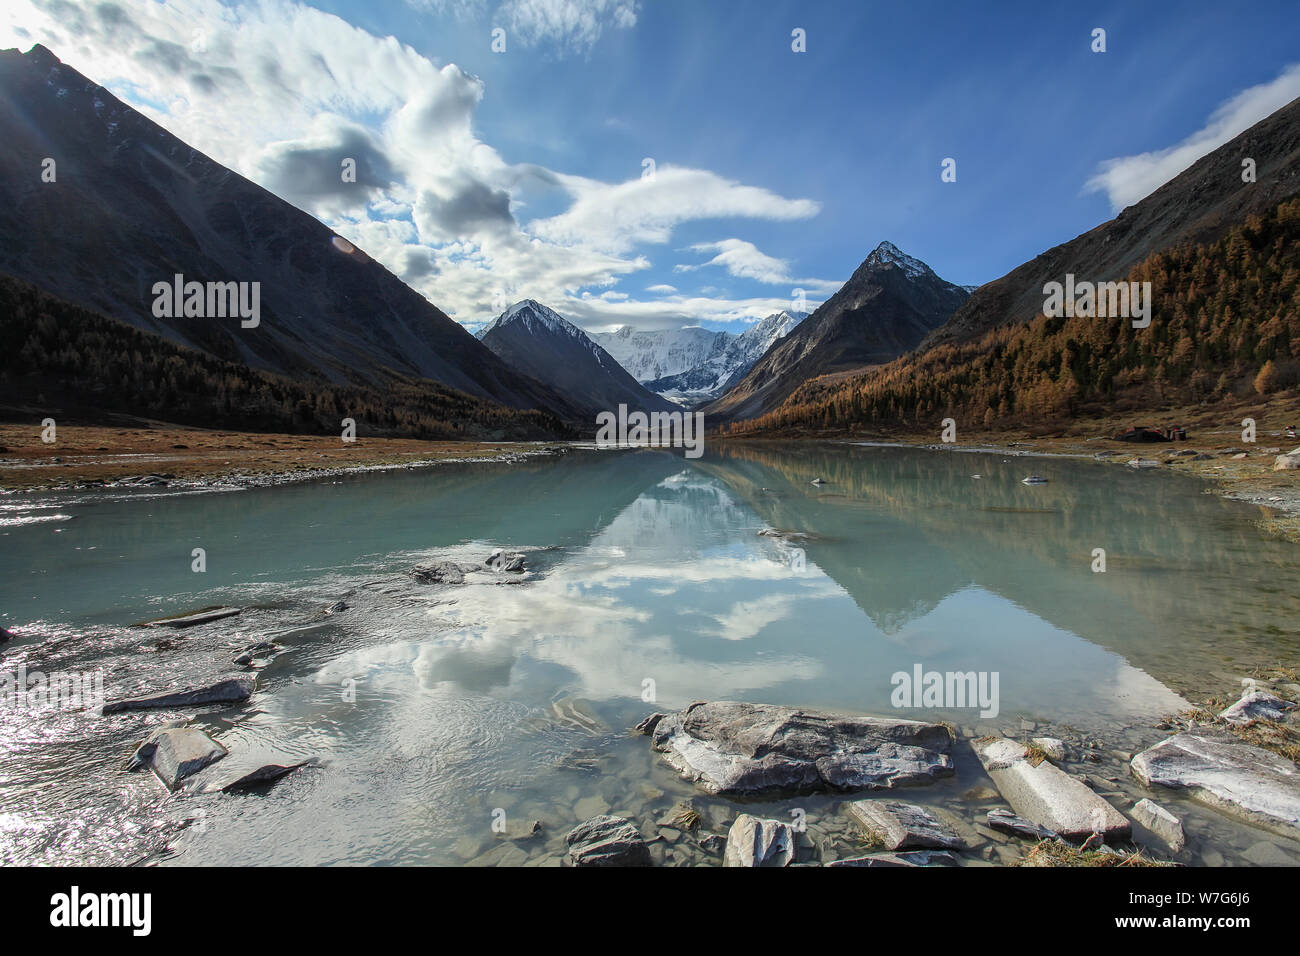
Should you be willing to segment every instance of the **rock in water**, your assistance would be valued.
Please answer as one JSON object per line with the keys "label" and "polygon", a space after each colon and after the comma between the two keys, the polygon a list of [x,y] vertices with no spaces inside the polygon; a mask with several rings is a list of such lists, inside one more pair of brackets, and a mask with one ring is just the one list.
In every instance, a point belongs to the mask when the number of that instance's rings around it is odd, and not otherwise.
{"label": "rock in water", "polygon": [[1145,785],[1184,789],[1195,799],[1292,838],[1300,838],[1300,769],[1294,763],[1271,752],[1231,738],[1218,739],[1189,734],[1177,734],[1135,756],[1131,763],[1132,773]]}
{"label": "rock in water", "polygon": [[724,794],[799,793],[891,788],[899,785],[927,783],[954,772],[949,754],[953,738],[944,726],[909,720],[825,714],[772,705],[719,701],[694,703],[678,713],[665,715],[652,725],[651,744],[677,770],[709,792]]}
{"label": "rock in water", "polygon": [[1084,784],[1047,761],[1043,761],[1036,766],[1028,759],[1029,751],[1024,745],[1007,738],[975,740],[973,747],[983,766],[1017,814],[1070,840],[1082,840],[1098,832],[1105,840],[1125,838],[1132,831],[1128,819]]}
{"label": "rock in water", "polygon": [[0,628],[0,645],[1,645],[13,639],[15,635],[3,628]]}
{"label": "rock in water", "polygon": [[680,830],[692,831],[698,827],[702,818],[695,806],[693,800],[687,799],[678,802],[666,813],[655,822],[659,827],[668,827]]}
{"label": "rock in water", "polygon": [[243,792],[271,785],[298,769],[317,763],[314,759],[304,761],[290,765],[267,764],[224,784],[220,785],[219,789],[225,793]]}
{"label": "rock in water", "polygon": [[423,584],[433,584],[437,583],[456,584],[464,584],[464,575],[460,565],[447,561],[443,561],[430,565],[414,567],[411,572],[416,581]]}
{"label": "rock in water", "polygon": [[1162,806],[1144,798],[1134,805],[1131,815],[1135,821],[1161,839],[1175,852],[1179,851],[1187,844],[1181,820]]}
{"label": "rock in water", "polygon": [[899,853],[880,853],[842,859],[826,863],[826,867],[911,867],[958,866],[957,859],[949,851],[917,850]]}
{"label": "rock in water", "polygon": [[187,615],[156,620],[147,623],[151,625],[173,628],[185,628],[199,625],[241,614],[243,609],[231,607],[218,607]]}
{"label": "rock in water", "polygon": [[1275,721],[1285,721],[1289,711],[1296,709],[1297,705],[1293,702],[1265,692],[1255,691],[1245,693],[1240,699],[1219,714],[1220,718],[1230,723],[1243,724],[1256,719],[1263,719]]}
{"label": "rock in water", "polygon": [[988,811],[986,821],[989,827],[998,831],[1033,840],[1058,839],[1059,835],[1051,830],[1017,816],[1009,811],[1000,809]]}
{"label": "rock in water", "polygon": [[136,768],[149,766],[169,790],[175,790],[183,780],[227,755],[226,748],[213,740],[204,732],[194,728],[169,726],[154,731],[137,750],[131,764]]}
{"label": "rock in water", "polygon": [[593,735],[603,733],[608,729],[604,722],[596,712],[589,701],[573,696],[566,696],[551,703],[551,714],[557,722],[571,726]]}
{"label": "rock in water", "polygon": [[736,819],[728,833],[724,855],[724,867],[786,867],[793,861],[795,853],[796,833],[791,825],[778,820],[762,819],[744,813]]}
{"label": "rock in water", "polygon": [[251,696],[255,683],[253,677],[238,677],[223,681],[206,688],[170,692],[154,696],[121,700],[105,704],[101,711],[105,715],[129,711],[163,708],[173,708],[204,705],[214,703],[230,703],[244,700]]}
{"label": "rock in water", "polygon": [[650,866],[651,862],[649,849],[636,826],[627,819],[609,815],[601,815],[583,822],[568,833],[565,839],[569,847],[568,860],[574,866]]}
{"label": "rock in water", "polygon": [[862,826],[888,850],[936,848],[950,850],[962,850],[965,842],[946,824],[924,807],[904,802],[865,799],[853,801],[847,804],[848,811]]}
{"label": "rock in water", "polygon": [[523,553],[509,552],[499,549],[484,561],[485,566],[494,571],[520,573],[525,572],[525,561]]}
{"label": "rock in water", "polygon": [[245,666],[250,666],[254,660],[271,655],[279,649],[279,645],[271,641],[261,641],[250,645],[245,648],[233,658],[233,663]]}

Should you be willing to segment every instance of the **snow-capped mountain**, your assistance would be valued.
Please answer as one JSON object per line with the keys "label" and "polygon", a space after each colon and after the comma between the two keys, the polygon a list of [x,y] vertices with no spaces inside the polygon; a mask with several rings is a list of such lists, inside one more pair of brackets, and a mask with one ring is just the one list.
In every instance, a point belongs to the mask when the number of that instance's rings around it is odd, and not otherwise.
{"label": "snow-capped mountain", "polygon": [[604,349],[579,328],[548,307],[528,298],[513,305],[476,335],[485,346],[514,369],[548,386],[559,393],[591,421],[600,411],[616,411],[618,404],[626,404],[631,410],[670,411],[676,406],[642,386]]}
{"label": "snow-capped mountain", "polygon": [[592,333],[591,338],[613,356],[618,363],[639,381],[643,383],[682,373],[706,363],[709,359],[722,353],[733,336],[725,332],[716,332],[694,327],[671,330],[638,331],[630,326],[625,326],[612,332]]}
{"label": "snow-capped mountain", "polygon": [[685,402],[706,401],[716,397],[742,378],[774,343],[794,329],[808,314],[783,311],[766,317],[739,335],[720,333],[727,336],[725,347],[702,363],[681,373],[666,376],[643,383],[649,389],[673,400]]}
{"label": "snow-capped mountain", "polygon": [[706,414],[725,421],[756,417],[780,405],[804,382],[823,375],[885,364],[917,346],[927,334],[941,326],[971,295],[966,290],[939,277],[927,264],[900,251],[893,243],[880,242],[844,286],[788,335],[778,340],[747,373],[703,409]]}
{"label": "snow-capped mountain", "polygon": [[897,265],[909,279],[916,279],[926,277],[937,277],[933,270],[924,262],[914,257],[905,254],[889,241],[882,241],[862,265],[878,267],[889,265]]}

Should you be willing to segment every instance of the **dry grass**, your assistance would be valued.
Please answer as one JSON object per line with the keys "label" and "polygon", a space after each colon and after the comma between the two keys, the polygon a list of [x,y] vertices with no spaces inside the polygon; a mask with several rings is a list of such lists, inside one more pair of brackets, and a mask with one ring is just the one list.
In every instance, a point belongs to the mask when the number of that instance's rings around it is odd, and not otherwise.
{"label": "dry grass", "polygon": [[1031,743],[1024,744],[1027,750],[1026,759],[1030,765],[1036,767],[1048,759],[1048,754],[1040,747]]}
{"label": "dry grass", "polygon": [[[1186,723],[1208,726],[1232,734],[1245,742],[1277,754],[1300,765],[1300,730],[1288,723],[1262,719],[1257,719],[1242,723],[1231,723],[1220,719],[1219,713],[1237,700],[1213,696],[1201,706],[1178,715]],[[1256,669],[1251,676],[1257,680],[1297,682],[1298,676],[1295,668],[1283,665]],[[1283,696],[1275,691],[1268,690],[1276,696]]]}
{"label": "dry grass", "polygon": [[1016,866],[1029,867],[1086,867],[1091,868],[1114,867],[1146,867],[1157,868],[1172,867],[1178,865],[1172,862],[1155,860],[1145,856],[1141,850],[1123,856],[1097,850],[1083,850],[1058,840],[1044,840],[1036,844]]}
{"label": "dry grass", "polygon": [[1300,733],[1290,726],[1279,722],[1263,719],[1257,719],[1241,725],[1228,725],[1228,730],[1246,742],[1284,757],[1300,765]]}
{"label": "dry grass", "polygon": [[499,455],[505,448],[500,444],[364,437],[345,444],[339,436],[250,433],[160,425],[154,428],[129,428],[59,425],[56,444],[42,444],[39,424],[26,425],[0,424],[0,488],[50,487],[97,480],[107,482],[138,475],[164,473],[183,479],[226,477],[241,474],[283,474],[320,469],[356,467]]}

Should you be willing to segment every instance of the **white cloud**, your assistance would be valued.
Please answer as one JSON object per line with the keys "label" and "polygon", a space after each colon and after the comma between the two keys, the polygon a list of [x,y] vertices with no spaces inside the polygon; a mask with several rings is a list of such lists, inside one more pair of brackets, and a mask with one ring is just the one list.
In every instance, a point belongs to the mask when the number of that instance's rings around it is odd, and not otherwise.
{"label": "white cloud", "polygon": [[566,52],[584,53],[592,49],[603,33],[610,29],[628,29],[636,25],[639,5],[638,0],[507,0],[497,9],[496,20],[507,28],[509,37],[514,37],[527,46],[549,43]]}
{"label": "white cloud", "polygon": [[693,169],[661,164],[653,177],[638,177],[615,185],[571,175],[558,175],[559,183],[575,200],[565,213],[530,224],[532,234],[563,244],[580,243],[620,255],[639,244],[667,242],[676,226],[686,221],[725,218],[746,218],[787,221],[810,218],[820,211],[820,203],[805,199],[787,199],[761,187],[743,185],[706,170]]}
{"label": "white cloud", "polygon": [[1106,193],[1113,208],[1117,211],[1140,200],[1182,172],[1198,160],[1300,95],[1300,63],[1288,67],[1275,80],[1246,89],[1217,107],[1203,127],[1179,143],[1164,149],[1108,160],[1100,164],[1098,171],[1086,182],[1085,191]]}
{"label": "white cloud", "polygon": [[791,276],[788,261],[764,254],[752,243],[741,239],[731,238],[716,242],[696,244],[690,247],[692,251],[704,253],[711,252],[717,253],[712,259],[700,264],[679,264],[674,266],[674,272],[689,272],[713,266],[723,267],[733,277],[749,279],[768,285],[787,285],[804,289],[805,293],[832,295],[843,283],[839,281],[808,278],[800,279]]}
{"label": "white cloud", "polygon": [[733,276],[753,279],[764,284],[781,284],[791,281],[788,261],[763,254],[752,242],[731,238],[717,242],[694,244],[691,249],[697,252],[717,252],[716,256],[707,262],[698,265],[680,264],[674,267],[676,271],[693,271],[710,266],[722,266]]}
{"label": "white cloud", "polygon": [[[122,96],[186,142],[315,215],[450,314],[468,323],[492,314],[495,295],[538,298],[582,324],[607,325],[634,315],[651,328],[715,318],[753,320],[774,311],[766,301],[682,297],[640,304],[615,288],[624,277],[651,268],[643,247],[667,243],[680,224],[709,217],[795,221],[817,214],[819,205],[727,179],[707,170],[660,166],[656,179],[609,183],[525,163],[511,164],[475,133],[474,116],[487,91],[482,81],[454,64],[437,64],[393,37],[377,37],[333,15],[287,0],[193,0],[167,5],[141,0],[94,4],[89,0],[12,0],[0,16],[0,45],[26,47],[41,41],[71,66]],[[606,30],[635,24],[636,4],[626,2],[584,3],[521,0],[503,6],[534,39],[582,45]],[[560,214],[522,221],[524,194],[530,199],[548,196],[568,202]],[[351,191],[339,179],[340,161],[356,159],[359,179]]]}

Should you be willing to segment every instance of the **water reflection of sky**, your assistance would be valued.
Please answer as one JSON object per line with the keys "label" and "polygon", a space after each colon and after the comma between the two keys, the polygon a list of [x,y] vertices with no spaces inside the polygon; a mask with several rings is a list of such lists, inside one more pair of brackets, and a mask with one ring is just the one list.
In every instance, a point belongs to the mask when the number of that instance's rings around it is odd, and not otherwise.
{"label": "water reflection of sky", "polygon": [[[469,586],[456,591],[454,603],[428,609],[439,631],[426,639],[372,647],[330,664],[321,679],[332,683],[348,672],[400,665],[423,688],[449,682],[468,690],[509,695],[511,685],[548,663],[554,690],[597,700],[637,700],[650,681],[660,706],[680,706],[692,700],[730,697],[890,713],[891,676],[921,663],[925,670],[998,673],[1002,714],[1036,714],[1083,721],[1164,712],[1182,705],[1172,693],[1115,654],[1059,628],[999,595],[970,584],[929,605],[913,605],[910,616],[892,610],[880,626],[815,561],[815,546],[801,568],[790,559],[792,544],[756,535],[763,522],[708,476],[684,472],[660,483],[632,502],[582,547],[569,550],[544,576],[525,586]],[[947,718],[974,723],[974,712],[951,711]]]}

